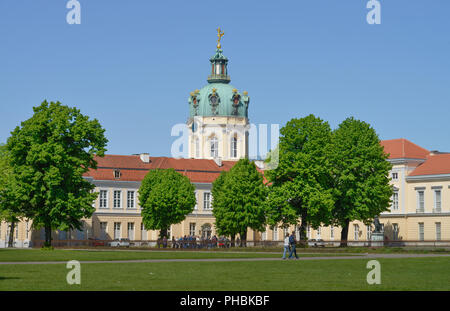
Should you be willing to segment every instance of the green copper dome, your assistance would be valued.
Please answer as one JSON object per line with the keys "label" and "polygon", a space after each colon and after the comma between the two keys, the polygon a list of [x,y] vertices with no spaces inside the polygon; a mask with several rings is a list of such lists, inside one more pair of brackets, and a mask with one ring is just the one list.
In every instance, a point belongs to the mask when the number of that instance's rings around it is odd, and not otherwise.
{"label": "green copper dome", "polygon": [[248,114],[249,98],[247,92],[240,93],[236,88],[229,84],[231,78],[228,76],[227,67],[228,59],[223,55],[221,49],[217,49],[215,55],[210,59],[211,65],[211,73],[208,78],[208,85],[204,86],[202,89],[191,92],[189,99],[190,115],[191,118],[197,116],[232,116],[248,118]]}

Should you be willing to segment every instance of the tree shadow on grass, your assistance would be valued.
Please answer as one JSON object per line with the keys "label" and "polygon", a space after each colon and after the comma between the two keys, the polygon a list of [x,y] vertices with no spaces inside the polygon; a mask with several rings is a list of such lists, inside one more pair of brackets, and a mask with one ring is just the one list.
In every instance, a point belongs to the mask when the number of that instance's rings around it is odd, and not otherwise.
{"label": "tree shadow on grass", "polygon": [[0,281],[4,280],[19,279],[21,278],[17,277],[6,277],[0,276]]}

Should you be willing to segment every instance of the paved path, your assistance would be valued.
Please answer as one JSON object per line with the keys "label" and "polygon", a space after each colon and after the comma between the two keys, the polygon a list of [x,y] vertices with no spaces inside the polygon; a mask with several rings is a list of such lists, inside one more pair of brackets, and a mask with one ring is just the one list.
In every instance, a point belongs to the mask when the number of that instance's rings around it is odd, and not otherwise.
{"label": "paved path", "polygon": [[[122,260],[100,261],[80,261],[80,263],[151,263],[174,262],[231,262],[254,261],[281,261],[281,258],[222,258],[224,259],[216,258],[212,258],[208,259],[155,259],[133,260]],[[390,258],[413,258],[448,257],[450,261],[450,254],[363,254],[359,256],[313,257],[300,257],[299,261],[308,260],[326,260],[349,259],[367,259]],[[66,261],[39,261],[35,262],[0,262],[0,265],[23,265],[28,265],[33,264],[37,265],[54,264],[66,264]]]}

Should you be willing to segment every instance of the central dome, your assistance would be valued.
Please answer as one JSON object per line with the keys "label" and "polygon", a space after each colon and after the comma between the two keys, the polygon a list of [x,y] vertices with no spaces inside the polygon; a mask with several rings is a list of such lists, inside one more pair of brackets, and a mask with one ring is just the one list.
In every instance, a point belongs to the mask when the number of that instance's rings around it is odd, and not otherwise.
{"label": "central dome", "polygon": [[240,94],[236,88],[229,84],[230,78],[227,74],[227,66],[228,60],[222,53],[222,49],[217,49],[215,54],[210,60],[212,68],[211,73],[208,78],[208,84],[200,90],[196,90],[190,94],[189,100],[190,112],[190,117],[192,118],[196,116],[226,116],[243,117],[248,118],[248,112],[249,98],[247,92]]}

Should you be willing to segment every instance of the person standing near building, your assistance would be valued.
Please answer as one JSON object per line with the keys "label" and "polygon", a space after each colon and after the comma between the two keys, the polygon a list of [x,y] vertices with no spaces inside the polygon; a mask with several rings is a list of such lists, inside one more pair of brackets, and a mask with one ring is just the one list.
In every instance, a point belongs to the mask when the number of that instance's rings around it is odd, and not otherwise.
{"label": "person standing near building", "polygon": [[291,235],[289,237],[289,242],[290,248],[289,259],[293,258],[294,253],[295,254],[295,258],[298,259],[300,259],[299,258],[296,252],[296,246],[295,231],[293,231]]}
{"label": "person standing near building", "polygon": [[289,250],[289,239],[290,241],[289,235],[287,232],[284,240],[284,251],[282,259],[285,260],[286,258],[286,254]]}

